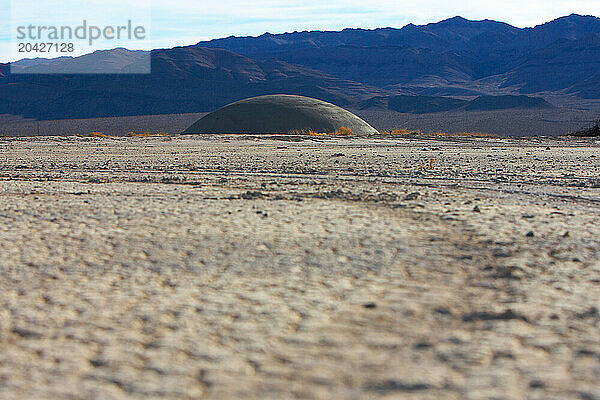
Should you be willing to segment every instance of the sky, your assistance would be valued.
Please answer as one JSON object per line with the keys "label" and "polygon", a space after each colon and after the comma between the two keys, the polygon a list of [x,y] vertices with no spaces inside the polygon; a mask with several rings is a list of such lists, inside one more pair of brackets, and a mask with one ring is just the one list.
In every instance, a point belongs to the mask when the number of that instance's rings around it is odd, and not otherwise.
{"label": "sky", "polygon": [[[420,24],[435,22],[458,15],[472,20],[491,19],[507,22],[518,27],[531,27],[571,13],[600,16],[600,0],[486,0],[419,0],[260,0],[220,0],[216,1],[164,0],[65,0],[58,1],[37,0],[11,0],[0,0],[0,16],[4,19],[0,25],[0,63],[16,59],[11,53],[10,39],[16,36],[15,23],[47,24],[50,15],[54,22],[74,24],[85,18],[101,25],[103,19],[108,23],[120,19],[138,16],[150,28],[147,40],[131,43],[123,47],[143,49],[160,48],[194,44],[199,41],[228,36],[259,35],[266,32],[277,33],[307,30],[340,30],[347,27],[356,28],[401,27],[409,23]],[[115,43],[97,43],[98,48],[113,48]]]}

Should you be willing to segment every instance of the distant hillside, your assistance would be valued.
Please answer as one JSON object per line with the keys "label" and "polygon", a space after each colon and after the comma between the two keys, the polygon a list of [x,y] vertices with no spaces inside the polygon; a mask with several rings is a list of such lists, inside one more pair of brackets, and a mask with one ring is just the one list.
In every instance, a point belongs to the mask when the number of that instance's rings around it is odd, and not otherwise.
{"label": "distant hillside", "polygon": [[592,79],[598,76],[600,69],[600,33],[588,33],[580,37],[573,39],[561,39],[541,49],[533,51],[520,58],[517,66],[500,76],[504,79],[503,86],[519,86],[522,93],[553,92],[566,91],[584,98],[600,98],[600,84]]}
{"label": "distant hillside", "polygon": [[345,29],[339,32],[325,31],[298,32],[279,34],[273,34],[267,33],[258,37],[232,37],[200,42],[196,45],[204,47],[225,48],[238,53],[253,56],[261,54],[274,54],[309,49],[344,46],[375,47],[384,47],[409,46],[417,48],[426,48],[436,51],[455,50],[469,48],[469,44],[472,39],[488,32],[499,32],[517,35],[520,30],[505,23],[487,20],[481,21],[471,21],[460,17],[456,17],[439,22],[420,26],[410,24],[400,29],[390,28],[382,28],[373,30],[357,29]]}
{"label": "distant hillside", "polygon": [[137,64],[146,62],[137,71],[149,72],[150,66],[145,57],[149,53],[145,51],[132,51],[125,49],[120,48],[109,51],[97,51],[93,53],[79,57],[63,57],[52,59],[34,58],[36,59],[26,59],[13,63],[11,67],[13,72],[28,73],[61,73],[80,74],[84,72],[103,73],[120,73]]}
{"label": "distant hillside", "polygon": [[[211,111],[230,102],[257,95],[278,93],[299,94],[318,98],[344,106],[378,95],[385,94],[382,90],[358,83],[332,77],[322,72],[280,61],[255,61],[243,56],[221,49],[210,49],[194,46],[152,51],[152,73],[148,75],[37,75],[8,74],[9,66],[0,64],[0,114],[5,113],[45,119],[181,113]],[[53,68],[75,68],[89,62],[117,64],[126,71],[136,59],[136,53],[128,54],[122,49],[100,52],[74,59],[63,59],[54,63]],[[39,68],[38,63],[25,68]]]}
{"label": "distant hillside", "polygon": [[525,96],[524,95],[518,96],[505,95],[503,96],[481,96],[467,103],[462,107],[464,110],[475,111],[490,111],[495,110],[518,109],[549,108],[553,106],[542,98]]}
{"label": "distant hillside", "polygon": [[388,108],[397,112],[421,114],[447,111],[459,109],[469,102],[463,100],[445,97],[413,96],[401,95],[403,96],[394,96],[389,98]]}
{"label": "distant hillside", "polygon": [[256,95],[285,93],[315,97],[342,106],[367,109],[385,105],[402,112],[425,113],[453,110],[485,110],[549,106],[538,99],[483,97],[467,103],[452,97],[527,95],[600,99],[600,19],[592,16],[569,15],[533,28],[520,29],[505,23],[487,20],[472,21],[457,17],[436,23],[419,26],[410,24],[400,29],[386,28],[372,30],[348,29],[338,32],[296,32],[277,35],[265,34],[258,37],[232,37],[203,42],[193,46],[151,51],[152,74],[130,75],[76,74],[84,70],[128,72],[143,62],[142,53],[121,49],[100,51],[77,58],[65,57],[53,60],[33,59],[18,61],[14,67],[21,72],[37,73],[43,67],[57,73],[67,71],[72,75],[48,75],[10,74],[8,65],[0,63],[0,112],[34,118],[75,118],[198,112],[211,111],[230,102]]}
{"label": "distant hillside", "polygon": [[[486,111],[516,109],[551,108],[551,104],[541,98],[531,97],[522,95],[518,96],[507,95],[499,96],[480,96],[470,101],[447,97],[416,96],[402,95],[387,98],[387,107],[391,110],[404,113],[424,114],[456,110],[477,111]],[[371,102],[373,108],[377,108],[385,104],[381,97],[376,97],[377,102]],[[363,104],[368,105],[369,101]]]}
{"label": "distant hillside", "polygon": [[[592,16],[582,16],[573,14],[532,28],[520,29],[504,23],[489,20],[471,21],[458,17],[436,23],[419,26],[410,24],[400,29],[386,28],[372,30],[348,29],[338,32],[296,32],[277,35],[265,34],[259,37],[232,37],[198,43],[199,46],[224,48],[257,59],[277,59],[317,69],[334,76],[390,89],[409,86],[419,94],[434,93],[434,89],[423,81],[437,80],[437,92],[454,93],[473,91],[480,94],[499,94],[507,89],[523,93],[556,92],[569,93],[588,98],[600,98],[600,87],[594,77],[600,69],[600,19]],[[583,85],[587,80],[591,85]]]}

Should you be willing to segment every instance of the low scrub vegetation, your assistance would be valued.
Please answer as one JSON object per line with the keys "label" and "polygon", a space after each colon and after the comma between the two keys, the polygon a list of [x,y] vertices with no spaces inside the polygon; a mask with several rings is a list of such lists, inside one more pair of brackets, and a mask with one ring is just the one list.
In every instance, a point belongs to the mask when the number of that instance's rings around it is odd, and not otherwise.
{"label": "low scrub vegetation", "polygon": [[351,134],[352,133],[350,128],[344,127],[342,126],[335,131],[330,134],[332,136],[350,136]]}
{"label": "low scrub vegetation", "polygon": [[394,130],[381,132],[382,134],[387,135],[393,135],[391,136],[400,135],[406,135],[417,134],[421,134],[421,132],[419,131],[414,131],[403,129],[398,129]]}
{"label": "low scrub vegetation", "polygon": [[498,137],[495,135],[483,132],[461,132],[455,133],[437,132],[433,132],[427,133],[417,130],[398,129],[394,130],[381,132],[383,135],[398,136],[406,135],[425,136],[448,137],[475,137],[473,138],[482,137]]}
{"label": "low scrub vegetation", "polygon": [[350,128],[345,127],[341,127],[336,130],[332,132],[319,132],[311,130],[294,130],[289,132],[289,134],[297,135],[320,136],[330,137],[331,136],[351,136],[352,132]]}
{"label": "low scrub vegetation", "polygon": [[109,135],[105,134],[101,132],[90,132],[89,137],[105,138],[109,138],[111,136]]}
{"label": "low scrub vegetation", "polygon": [[149,132],[139,133],[130,132],[128,135],[130,137],[166,137],[171,135],[169,134],[164,132],[152,133]]}
{"label": "low scrub vegetation", "polygon": [[[129,137],[167,137],[171,135],[164,132],[152,133],[148,132],[140,133],[130,132],[126,135]],[[115,138],[116,136],[111,135],[96,131],[90,133],[87,135],[75,135],[82,137],[107,138]]]}
{"label": "low scrub vegetation", "polygon": [[579,137],[599,137],[600,135],[600,120],[595,122],[591,127],[585,130],[575,132],[571,134],[572,136]]}

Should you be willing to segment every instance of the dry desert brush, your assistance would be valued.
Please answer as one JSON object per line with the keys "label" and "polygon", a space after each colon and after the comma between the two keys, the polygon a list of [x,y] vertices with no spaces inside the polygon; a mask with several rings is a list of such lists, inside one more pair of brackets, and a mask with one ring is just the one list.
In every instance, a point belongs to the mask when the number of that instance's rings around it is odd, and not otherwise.
{"label": "dry desert brush", "polygon": [[597,120],[592,126],[585,130],[575,132],[571,134],[572,136],[579,137],[599,137],[600,135],[600,120]]}

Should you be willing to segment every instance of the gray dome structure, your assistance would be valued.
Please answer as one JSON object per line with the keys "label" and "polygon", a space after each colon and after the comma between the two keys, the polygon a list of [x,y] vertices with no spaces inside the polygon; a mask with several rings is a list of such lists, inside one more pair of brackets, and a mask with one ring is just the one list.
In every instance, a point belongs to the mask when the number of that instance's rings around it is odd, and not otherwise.
{"label": "gray dome structure", "polygon": [[203,117],[187,129],[183,134],[286,134],[311,131],[321,133],[332,133],[342,127],[349,128],[353,135],[370,135],[378,133],[373,127],[352,113],[342,108],[320,100],[301,96],[289,95],[266,95],[243,100],[230,104]]}

